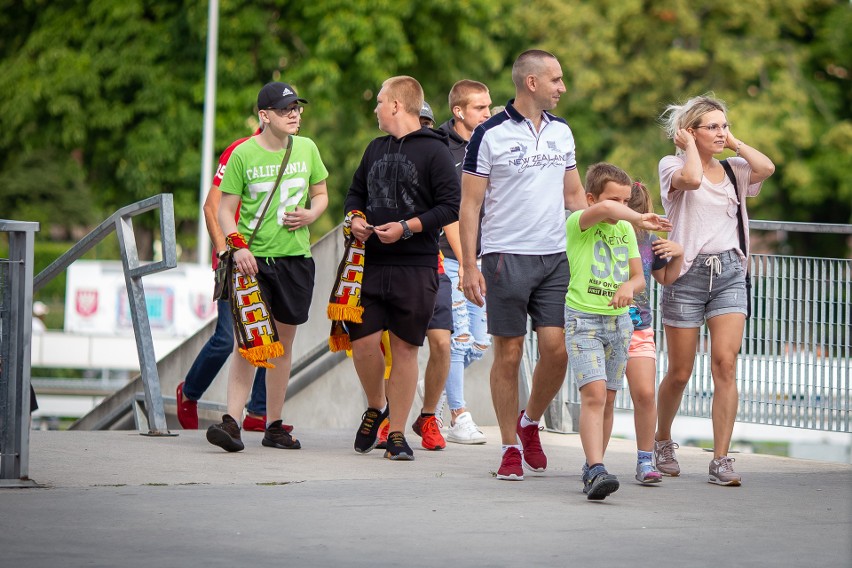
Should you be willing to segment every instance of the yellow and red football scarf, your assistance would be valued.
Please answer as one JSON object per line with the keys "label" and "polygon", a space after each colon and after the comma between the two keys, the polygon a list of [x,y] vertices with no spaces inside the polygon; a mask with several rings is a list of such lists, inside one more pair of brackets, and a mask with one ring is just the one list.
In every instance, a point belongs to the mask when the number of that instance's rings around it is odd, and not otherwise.
{"label": "yellow and red football scarf", "polygon": [[344,254],[338,268],[336,281],[331,293],[327,310],[327,316],[332,321],[329,342],[331,352],[351,349],[351,341],[344,322],[361,323],[363,311],[361,304],[361,290],[365,259],[365,247],[364,243],[355,238],[351,231],[352,218],[359,217],[366,221],[366,216],[361,212],[356,210],[348,213],[343,222],[344,243]]}
{"label": "yellow and red football scarf", "polygon": [[[274,321],[262,296],[258,282],[255,277],[243,275],[234,268],[231,276],[232,280],[230,306],[240,355],[255,367],[274,368],[273,364],[267,360],[284,355],[284,349],[279,340]],[[247,248],[244,237],[238,233],[233,233],[226,238],[230,249]]]}
{"label": "yellow and red football scarf", "polygon": [[[360,217],[366,221],[366,217],[362,212],[355,210],[347,214],[343,224],[344,242],[344,254],[338,268],[336,283],[329,300],[327,315],[332,321],[329,343],[331,352],[346,350],[348,356],[352,358],[351,342],[345,322],[361,323],[364,308],[361,304],[361,289],[365,259],[365,245],[351,234],[351,222],[354,217]],[[381,337],[381,348],[385,364],[384,378],[389,379],[392,363],[389,334],[385,329]]]}

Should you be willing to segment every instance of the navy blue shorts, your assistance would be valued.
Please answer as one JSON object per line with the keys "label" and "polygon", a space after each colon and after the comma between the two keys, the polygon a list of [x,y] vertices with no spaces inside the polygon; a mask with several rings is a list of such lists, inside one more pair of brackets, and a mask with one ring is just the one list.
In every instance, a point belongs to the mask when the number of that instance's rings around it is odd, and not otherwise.
{"label": "navy blue shorts", "polygon": [[438,290],[432,318],[428,326],[429,330],[436,329],[447,330],[453,332],[452,292],[452,283],[448,275],[441,272],[438,276]]}

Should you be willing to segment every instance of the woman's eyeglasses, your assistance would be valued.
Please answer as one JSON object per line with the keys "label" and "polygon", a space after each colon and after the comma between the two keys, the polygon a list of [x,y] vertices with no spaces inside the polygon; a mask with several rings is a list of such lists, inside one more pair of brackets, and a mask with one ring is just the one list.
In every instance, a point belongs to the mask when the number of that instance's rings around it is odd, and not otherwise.
{"label": "woman's eyeglasses", "polygon": [[703,128],[714,134],[718,133],[721,131],[729,131],[732,124],[728,123],[721,124],[711,123],[713,124],[696,126],[693,128],[699,129]]}

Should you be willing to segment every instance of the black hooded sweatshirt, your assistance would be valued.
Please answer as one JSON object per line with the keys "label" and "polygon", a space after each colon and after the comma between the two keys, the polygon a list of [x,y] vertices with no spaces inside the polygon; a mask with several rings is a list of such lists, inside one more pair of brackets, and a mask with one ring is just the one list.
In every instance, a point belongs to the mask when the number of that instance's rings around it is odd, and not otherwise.
{"label": "black hooded sweatshirt", "polygon": [[440,125],[439,130],[446,133],[448,137],[448,146],[453,157],[456,172],[459,178],[461,178],[462,168],[468,142],[461,137],[454,129],[455,118],[453,118]]}
{"label": "black hooded sweatshirt", "polygon": [[448,148],[446,133],[426,128],[422,128],[399,139],[389,135],[374,139],[368,146],[355,173],[345,201],[344,210],[347,214],[354,210],[362,211],[366,216],[368,224],[376,226],[418,217],[423,227],[422,231],[407,239],[388,244],[381,243],[376,235],[371,235],[366,242],[366,264],[438,267],[438,236],[442,227],[457,220],[460,202],[460,187],[452,156]]}
{"label": "black hooded sweatshirt", "polygon": [[[439,130],[446,133],[449,139],[449,148],[452,154],[456,172],[461,180],[462,169],[468,141],[464,139],[454,130],[455,118],[452,118],[439,126]],[[458,260],[454,252],[450,246],[445,234],[442,231],[439,242],[439,248],[446,258],[450,258],[454,260]],[[479,256],[481,248],[481,220],[485,210],[483,208],[480,213],[480,227],[478,231],[477,246],[477,256]]]}

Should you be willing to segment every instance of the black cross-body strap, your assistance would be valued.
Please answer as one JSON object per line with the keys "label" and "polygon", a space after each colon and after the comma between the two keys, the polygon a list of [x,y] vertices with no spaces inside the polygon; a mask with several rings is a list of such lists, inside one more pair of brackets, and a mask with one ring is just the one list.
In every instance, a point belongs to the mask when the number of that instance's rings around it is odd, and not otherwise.
{"label": "black cross-body strap", "polygon": [[742,208],[744,205],[745,194],[741,195],[739,191],[737,181],[732,168],[726,159],[720,161],[728,177],[734,186],[737,197],[740,202],[737,207],[738,231],[739,235],[740,247],[744,255],[748,256],[748,251],[746,247],[745,231],[742,213]]}
{"label": "black cross-body strap", "polygon": [[255,228],[247,244],[249,250],[258,230],[264,219],[269,206],[273,199],[290,158],[293,143],[293,139],[292,135],[288,137],[288,144],[274,185],[269,199],[267,200],[262,212],[258,219],[258,223]]}

